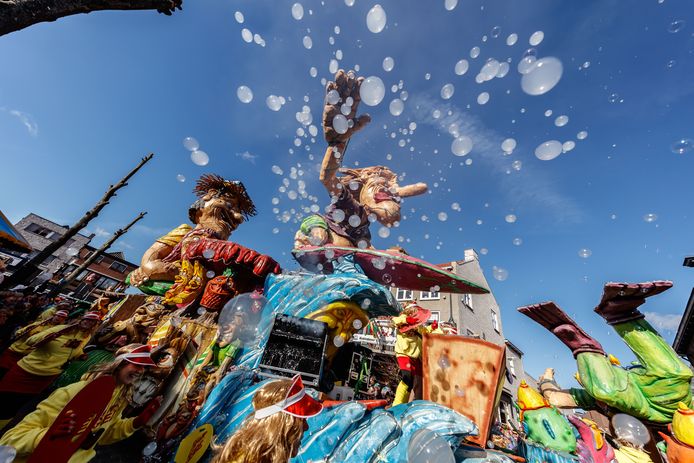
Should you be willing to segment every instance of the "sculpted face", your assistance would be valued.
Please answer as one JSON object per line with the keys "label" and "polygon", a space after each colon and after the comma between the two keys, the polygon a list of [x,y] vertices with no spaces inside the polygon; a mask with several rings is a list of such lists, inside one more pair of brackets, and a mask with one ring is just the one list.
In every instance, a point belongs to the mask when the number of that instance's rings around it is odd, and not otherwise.
{"label": "sculpted face", "polygon": [[370,213],[375,214],[377,221],[383,225],[390,226],[400,220],[401,199],[397,193],[397,182],[380,177],[370,177],[365,181],[360,193],[360,201]]}
{"label": "sculpted face", "polygon": [[229,233],[233,232],[244,220],[244,216],[241,214],[237,198],[230,195],[223,194],[215,190],[210,190],[206,195],[201,198],[202,205],[201,214],[204,216],[213,217],[222,222],[224,222]]}

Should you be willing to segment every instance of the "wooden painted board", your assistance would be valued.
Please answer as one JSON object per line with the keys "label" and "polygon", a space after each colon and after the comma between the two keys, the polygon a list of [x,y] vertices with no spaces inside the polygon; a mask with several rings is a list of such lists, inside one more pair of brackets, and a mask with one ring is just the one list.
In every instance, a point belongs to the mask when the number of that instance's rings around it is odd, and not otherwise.
{"label": "wooden painted board", "polygon": [[356,263],[360,265],[367,277],[376,282],[387,286],[391,285],[403,289],[425,291],[431,291],[433,287],[438,287],[440,292],[447,293],[487,294],[489,290],[479,285],[466,280],[456,274],[417,258],[394,251],[387,251],[327,245],[317,247],[309,246],[291,250],[294,256],[301,266],[310,271],[317,272],[331,273],[333,269],[332,261],[347,255],[353,255]]}
{"label": "wooden painted board", "polygon": [[479,428],[479,436],[467,439],[485,448],[495,411],[501,396],[505,372],[505,348],[489,342],[468,337],[438,334],[425,334],[423,338],[423,399],[432,401],[450,408],[473,420]]}
{"label": "wooden painted board", "polygon": [[[110,402],[116,386],[115,378],[110,375],[97,378],[86,385],[63,409],[46,433],[35,450],[28,459],[27,463],[67,463],[74,453],[79,449]],[[76,414],[76,423],[75,430],[72,436],[63,437],[55,436],[57,426],[69,411]]]}

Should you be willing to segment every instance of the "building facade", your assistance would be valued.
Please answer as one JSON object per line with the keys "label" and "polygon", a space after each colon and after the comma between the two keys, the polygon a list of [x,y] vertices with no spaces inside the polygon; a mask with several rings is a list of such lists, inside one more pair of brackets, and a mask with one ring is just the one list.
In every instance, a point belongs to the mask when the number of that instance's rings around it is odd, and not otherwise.
{"label": "building facade", "polygon": [[[35,214],[31,213],[15,224],[15,227],[29,243],[35,251],[28,253],[24,253],[0,250],[0,255],[6,263],[5,275],[10,275],[24,262],[32,257],[63,236],[69,227],[61,225]],[[90,242],[94,235],[86,236],[78,233],[39,265],[42,271],[43,278],[51,277],[63,269],[73,261],[79,252],[83,248]]]}
{"label": "building facade", "polygon": [[[125,282],[127,275],[138,266],[126,260],[122,251],[102,254],[62,292],[83,300],[92,300],[102,291],[123,291],[127,286]],[[31,253],[24,253],[0,249],[0,255],[6,266],[5,275],[11,275],[19,266],[65,234],[69,228],[32,213],[15,223],[15,227],[35,250]],[[47,281],[55,283],[81,265],[96,249],[89,244],[94,235],[86,236],[78,233],[39,265],[43,273],[32,282],[35,285]]]}

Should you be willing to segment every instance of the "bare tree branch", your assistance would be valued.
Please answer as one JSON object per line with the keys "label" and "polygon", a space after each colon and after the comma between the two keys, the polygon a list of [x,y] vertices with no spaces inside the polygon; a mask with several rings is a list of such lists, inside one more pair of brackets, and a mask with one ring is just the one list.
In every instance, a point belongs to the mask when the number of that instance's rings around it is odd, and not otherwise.
{"label": "bare tree branch", "polygon": [[182,9],[182,0],[0,0],[0,36],[17,31],[38,23],[53,21],[66,16],[95,11],[112,10],[154,10],[170,16],[177,9]]}

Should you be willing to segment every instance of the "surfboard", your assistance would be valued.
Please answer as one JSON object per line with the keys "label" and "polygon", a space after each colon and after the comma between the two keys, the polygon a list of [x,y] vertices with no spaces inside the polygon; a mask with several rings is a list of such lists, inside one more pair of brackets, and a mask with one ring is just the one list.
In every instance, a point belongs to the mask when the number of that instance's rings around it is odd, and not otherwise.
{"label": "surfboard", "polygon": [[[28,459],[27,463],[66,463],[79,448],[90,433],[96,423],[105,410],[111,400],[116,384],[115,378],[110,375],[96,378],[85,386],[63,409],[39,443],[37,447]],[[58,424],[64,419],[68,412],[75,413],[75,430],[71,436],[58,436]]]}
{"label": "surfboard", "polygon": [[292,250],[292,253],[301,266],[307,270],[318,273],[332,273],[335,262],[340,258],[351,254],[355,261],[369,278],[378,283],[403,289],[423,291],[434,291],[448,293],[454,293],[487,294],[489,290],[478,284],[466,280],[456,274],[423,260],[394,251],[385,251],[379,250],[327,245],[325,246],[309,246]]}

